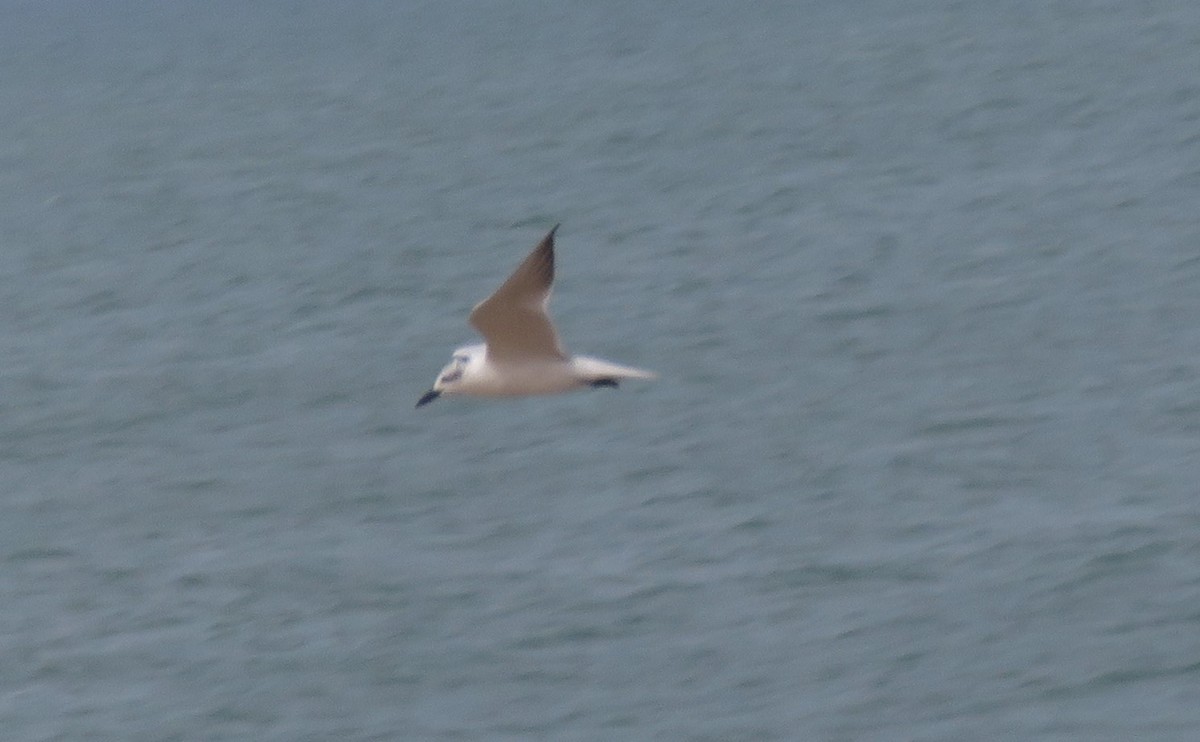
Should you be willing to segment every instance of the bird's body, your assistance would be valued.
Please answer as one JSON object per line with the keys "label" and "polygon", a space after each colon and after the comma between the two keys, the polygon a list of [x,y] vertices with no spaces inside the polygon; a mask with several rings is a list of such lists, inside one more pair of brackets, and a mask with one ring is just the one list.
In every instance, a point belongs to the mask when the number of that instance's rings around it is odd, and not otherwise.
{"label": "bird's body", "polygon": [[619,380],[631,378],[650,379],[656,376],[650,372],[585,356],[568,357],[562,346],[547,310],[554,274],[554,238],[556,225],[496,292],[478,304],[470,313],[470,322],[483,336],[487,343],[461,347],[453,352],[451,363],[444,367],[431,389],[417,403],[418,408],[443,394],[459,394],[490,397],[522,396],[559,393],[588,387],[615,386]]}

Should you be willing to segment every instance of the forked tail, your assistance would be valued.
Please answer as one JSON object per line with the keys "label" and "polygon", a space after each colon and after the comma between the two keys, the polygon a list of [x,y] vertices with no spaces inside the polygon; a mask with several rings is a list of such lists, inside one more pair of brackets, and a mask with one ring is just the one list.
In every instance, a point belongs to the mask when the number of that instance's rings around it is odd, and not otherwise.
{"label": "forked tail", "polygon": [[618,379],[654,379],[658,376],[653,372],[585,356],[577,356],[572,359],[572,364],[575,374],[585,382],[594,386],[615,386]]}

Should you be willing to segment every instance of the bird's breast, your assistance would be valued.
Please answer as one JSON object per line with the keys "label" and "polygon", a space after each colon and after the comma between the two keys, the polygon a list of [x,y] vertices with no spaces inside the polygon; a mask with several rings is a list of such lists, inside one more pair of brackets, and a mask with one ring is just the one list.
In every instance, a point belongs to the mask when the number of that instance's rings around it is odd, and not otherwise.
{"label": "bird's breast", "polygon": [[574,374],[570,365],[563,362],[514,364],[495,364],[486,362],[464,381],[460,392],[480,396],[519,396],[560,393],[578,388],[583,384]]}

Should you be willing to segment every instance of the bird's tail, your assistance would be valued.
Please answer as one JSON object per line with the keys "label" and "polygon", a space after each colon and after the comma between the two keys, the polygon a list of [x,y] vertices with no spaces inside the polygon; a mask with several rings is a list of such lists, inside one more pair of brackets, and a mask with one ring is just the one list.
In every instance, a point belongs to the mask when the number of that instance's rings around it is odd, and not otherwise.
{"label": "bird's tail", "polygon": [[573,369],[578,376],[588,382],[623,379],[654,379],[658,376],[653,372],[585,356],[577,356],[572,359]]}

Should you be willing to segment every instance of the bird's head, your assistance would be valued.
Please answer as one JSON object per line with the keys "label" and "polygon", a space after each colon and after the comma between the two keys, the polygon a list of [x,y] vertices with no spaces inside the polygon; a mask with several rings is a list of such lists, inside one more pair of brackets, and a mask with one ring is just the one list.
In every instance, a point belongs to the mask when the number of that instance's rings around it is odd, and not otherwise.
{"label": "bird's head", "polygon": [[431,389],[424,394],[417,402],[416,407],[420,407],[433,401],[443,394],[454,394],[463,382],[463,377],[471,363],[473,356],[469,349],[459,349],[454,352],[452,359],[439,373]]}

